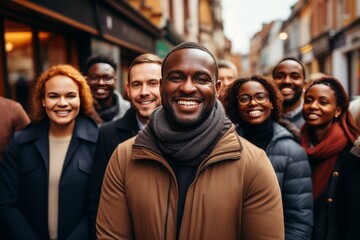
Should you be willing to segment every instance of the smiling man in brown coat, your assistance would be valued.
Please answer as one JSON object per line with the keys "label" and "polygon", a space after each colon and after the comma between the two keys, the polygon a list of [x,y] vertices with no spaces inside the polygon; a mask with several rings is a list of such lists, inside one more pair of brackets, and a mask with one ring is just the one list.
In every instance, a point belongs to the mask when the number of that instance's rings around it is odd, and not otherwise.
{"label": "smiling man in brown coat", "polygon": [[280,189],[273,169],[264,152],[236,134],[234,126],[226,117],[221,103],[216,98],[215,84],[218,78],[217,65],[213,56],[204,46],[191,42],[186,42],[177,46],[165,57],[162,67],[162,78],[160,88],[163,106],[156,109],[153,113],[146,128],[140,132],[137,137],[128,140],[117,147],[110,160],[104,178],[97,219],[97,239],[166,239],[170,240],[177,239],[284,239],[283,215]]}

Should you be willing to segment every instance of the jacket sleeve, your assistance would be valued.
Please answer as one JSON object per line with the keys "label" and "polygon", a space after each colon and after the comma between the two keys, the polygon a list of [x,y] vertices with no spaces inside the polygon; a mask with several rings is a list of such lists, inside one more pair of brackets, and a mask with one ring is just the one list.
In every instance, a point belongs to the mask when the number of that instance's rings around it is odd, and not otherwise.
{"label": "jacket sleeve", "polygon": [[310,239],[313,225],[313,205],[312,190],[311,171],[306,152],[299,146],[294,146],[288,164],[284,173],[282,191],[285,225],[285,234],[286,240],[305,239]]}
{"label": "jacket sleeve", "polygon": [[126,155],[131,155],[131,150],[125,149],[119,145],[112,155],[107,166],[103,182],[96,223],[97,237],[99,239],[134,239],[131,220],[126,201],[125,182],[125,175],[124,171],[126,168],[125,164],[126,160]]}
{"label": "jacket sleeve", "polygon": [[247,176],[244,181],[244,200],[242,214],[242,224],[241,229],[242,239],[248,240],[259,239],[272,239],[280,240],[284,239],[284,225],[282,204],[280,188],[273,168],[264,151],[261,150],[259,154],[248,160],[246,171]]}
{"label": "jacket sleeve", "polygon": [[19,208],[19,204],[20,200],[19,198],[18,179],[18,163],[19,159],[17,159],[18,145],[17,141],[19,134],[15,134],[14,137],[9,144],[7,149],[5,153],[3,161],[0,166],[0,223],[2,230],[5,234],[8,239],[30,239],[32,240],[39,239],[35,232]]}
{"label": "jacket sleeve", "polygon": [[100,128],[94,156],[93,166],[92,173],[90,181],[89,194],[89,239],[96,240],[96,220],[101,191],[102,184],[109,156],[106,153],[104,144],[102,128]]}
{"label": "jacket sleeve", "polygon": [[27,114],[23,108],[20,103],[15,102],[13,108],[14,106],[14,117],[15,115],[14,122],[14,130],[17,131],[21,130],[22,129],[27,126],[30,122],[30,120]]}

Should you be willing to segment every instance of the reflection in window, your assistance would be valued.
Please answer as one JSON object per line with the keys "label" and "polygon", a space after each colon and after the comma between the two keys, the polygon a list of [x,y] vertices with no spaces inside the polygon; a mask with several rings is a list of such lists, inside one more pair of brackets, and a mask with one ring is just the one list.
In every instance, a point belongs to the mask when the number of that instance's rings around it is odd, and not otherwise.
{"label": "reflection in window", "polygon": [[16,100],[21,103],[26,111],[29,111],[30,103],[30,90],[34,84],[34,71],[33,52],[32,41],[33,35],[30,27],[26,25],[7,20],[4,21],[5,31],[5,44],[7,63],[8,80],[9,82],[11,98]]}

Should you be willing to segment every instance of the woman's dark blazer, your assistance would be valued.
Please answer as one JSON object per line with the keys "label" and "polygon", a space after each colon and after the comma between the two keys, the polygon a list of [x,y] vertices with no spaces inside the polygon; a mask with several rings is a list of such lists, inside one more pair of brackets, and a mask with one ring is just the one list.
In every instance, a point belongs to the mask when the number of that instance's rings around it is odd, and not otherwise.
{"label": "woman's dark blazer", "polygon": [[[49,120],[47,119],[35,125],[30,125],[22,131],[15,134],[5,153],[4,160],[0,167],[0,225],[7,238],[12,240],[19,239],[49,239],[48,222],[48,182],[49,160]],[[88,218],[87,214],[88,196],[88,184],[92,168],[93,157],[98,131],[96,123],[90,118],[77,116],[73,135],[65,159],[59,185],[58,235],[58,239],[88,239]]]}

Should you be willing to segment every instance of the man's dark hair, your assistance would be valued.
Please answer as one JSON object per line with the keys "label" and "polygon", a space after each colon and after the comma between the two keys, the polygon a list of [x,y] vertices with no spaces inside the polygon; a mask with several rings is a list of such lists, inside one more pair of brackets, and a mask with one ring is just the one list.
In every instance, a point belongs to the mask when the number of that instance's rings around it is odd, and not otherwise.
{"label": "man's dark hair", "polygon": [[91,67],[95,64],[100,63],[104,63],[108,64],[113,67],[113,68],[116,73],[117,67],[117,66],[113,59],[109,57],[102,55],[97,55],[93,56],[90,56],[87,60],[85,64],[84,75],[87,75],[88,72]]}
{"label": "man's dark hair", "polygon": [[215,58],[211,52],[205,47],[202,45],[195,42],[183,42],[174,47],[166,56],[163,61],[163,64],[161,69],[161,73],[163,76],[163,68],[164,64],[169,56],[170,55],[174,52],[178,50],[185,49],[197,49],[205,52],[209,54],[212,58],[216,66],[216,76],[215,82],[217,81],[218,77],[218,67],[217,62]]}
{"label": "man's dark hair", "polygon": [[283,62],[289,60],[294,61],[300,64],[301,66],[304,79],[304,81],[306,77],[305,73],[305,69],[303,65],[298,59],[292,57],[288,57],[286,58],[285,58],[279,61],[277,65],[273,68],[272,75],[274,79],[275,77],[275,75],[277,67]]}

